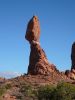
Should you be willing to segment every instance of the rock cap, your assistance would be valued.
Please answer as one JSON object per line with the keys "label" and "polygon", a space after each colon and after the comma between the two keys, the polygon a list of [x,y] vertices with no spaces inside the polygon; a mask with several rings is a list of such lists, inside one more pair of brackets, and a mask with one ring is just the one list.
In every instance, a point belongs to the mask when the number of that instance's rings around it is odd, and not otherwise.
{"label": "rock cap", "polygon": [[25,38],[31,43],[33,40],[38,42],[40,37],[40,27],[39,20],[37,16],[33,16],[30,20],[27,26],[27,28]]}

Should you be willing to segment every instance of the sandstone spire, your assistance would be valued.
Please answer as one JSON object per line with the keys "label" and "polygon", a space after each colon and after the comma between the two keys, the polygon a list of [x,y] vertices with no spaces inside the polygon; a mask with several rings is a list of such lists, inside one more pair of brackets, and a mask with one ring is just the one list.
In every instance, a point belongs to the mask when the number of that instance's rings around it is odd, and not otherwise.
{"label": "sandstone spire", "polygon": [[36,75],[39,74],[48,74],[46,75],[53,73],[55,71],[57,71],[56,67],[52,64],[49,63],[47,59],[44,51],[41,47],[39,42],[40,34],[40,28],[39,21],[37,16],[33,16],[31,20],[30,20],[28,24],[26,33],[25,38],[29,41],[31,50],[30,53],[29,63],[28,70],[28,74]]}
{"label": "sandstone spire", "polygon": [[75,41],[72,46],[71,56],[72,64],[71,69],[75,69]]}
{"label": "sandstone spire", "polygon": [[72,45],[71,54],[71,59],[72,65],[71,66],[71,70],[66,70],[65,74],[72,79],[75,79],[75,41]]}

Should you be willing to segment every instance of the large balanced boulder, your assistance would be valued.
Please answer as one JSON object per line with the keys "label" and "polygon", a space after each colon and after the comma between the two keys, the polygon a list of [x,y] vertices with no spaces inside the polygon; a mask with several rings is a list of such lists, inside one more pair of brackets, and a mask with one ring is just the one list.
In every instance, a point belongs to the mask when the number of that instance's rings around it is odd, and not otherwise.
{"label": "large balanced boulder", "polygon": [[31,20],[29,22],[27,26],[26,34],[25,37],[30,43],[34,40],[35,41],[39,41],[40,33],[40,28],[39,21],[37,16],[33,16]]}
{"label": "large balanced boulder", "polygon": [[54,72],[58,72],[54,64],[50,64],[48,61],[44,51],[41,47],[40,44],[39,40],[40,36],[40,28],[39,21],[37,16],[33,16],[29,22],[28,24],[26,33],[25,38],[29,41],[30,45],[30,50],[31,48],[30,54],[29,63],[28,70],[28,74],[35,75],[40,74],[44,74],[48,75]]}

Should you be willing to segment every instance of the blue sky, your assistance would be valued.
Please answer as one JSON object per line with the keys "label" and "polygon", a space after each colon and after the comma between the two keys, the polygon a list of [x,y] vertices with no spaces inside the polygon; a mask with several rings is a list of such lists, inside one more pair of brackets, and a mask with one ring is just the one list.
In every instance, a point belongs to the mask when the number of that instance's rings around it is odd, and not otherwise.
{"label": "blue sky", "polygon": [[41,35],[40,39],[41,47],[45,50],[47,57],[50,62],[55,64],[59,70],[63,71],[67,69],[70,69],[71,65],[70,54],[71,56],[71,48],[72,44],[75,40],[75,0],[0,0],[0,72],[13,72],[26,73],[27,71],[29,61],[30,47],[29,43],[24,39],[25,35],[27,24],[29,20],[33,15],[37,15],[39,17],[41,29]]}

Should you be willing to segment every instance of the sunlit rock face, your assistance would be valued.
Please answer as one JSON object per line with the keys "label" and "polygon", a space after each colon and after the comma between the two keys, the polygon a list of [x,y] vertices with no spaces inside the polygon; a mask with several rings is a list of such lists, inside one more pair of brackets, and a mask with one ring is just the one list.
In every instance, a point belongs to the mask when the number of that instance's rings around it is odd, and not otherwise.
{"label": "sunlit rock face", "polygon": [[57,72],[57,70],[55,66],[55,65],[49,63],[47,59],[46,55],[43,49],[41,48],[39,40],[40,36],[40,28],[39,21],[37,16],[33,16],[29,22],[27,26],[26,35],[25,36],[26,40],[28,40],[30,44],[30,50],[31,48],[30,54],[29,63],[28,70],[28,74],[34,75],[41,74],[45,74],[49,75],[54,72]]}
{"label": "sunlit rock face", "polygon": [[33,41],[37,41],[38,43],[40,36],[40,26],[39,21],[37,16],[33,16],[31,20],[29,22],[27,26],[27,28],[25,38],[31,43]]}

